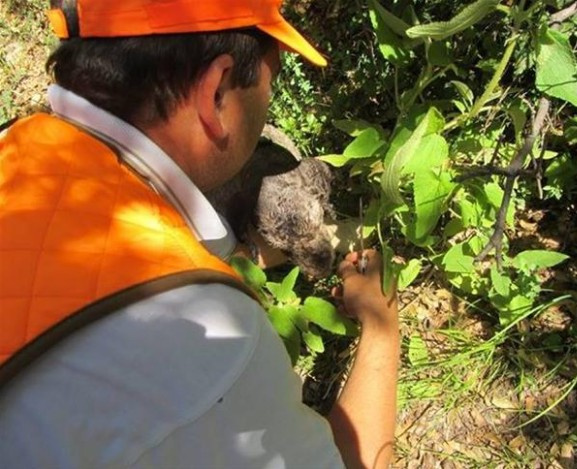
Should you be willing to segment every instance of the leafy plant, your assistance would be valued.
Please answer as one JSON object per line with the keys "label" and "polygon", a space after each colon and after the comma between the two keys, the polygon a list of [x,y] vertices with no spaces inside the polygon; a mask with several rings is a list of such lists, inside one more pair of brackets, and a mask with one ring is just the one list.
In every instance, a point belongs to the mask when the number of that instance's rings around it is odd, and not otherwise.
{"label": "leafy plant", "polygon": [[303,344],[311,354],[322,353],[324,349],[322,330],[327,331],[333,334],[353,336],[357,334],[358,330],[356,324],[349,319],[339,314],[334,305],[325,299],[313,296],[302,299],[295,290],[299,273],[298,267],[293,268],[280,282],[268,281],[266,273],[248,259],[241,257],[235,257],[230,261],[233,267],[258,294],[272,324],[282,339],[294,365],[300,356]]}
{"label": "leafy plant", "polygon": [[[370,18],[382,57],[390,66],[395,79],[392,85],[398,116],[394,124],[355,119],[334,121],[334,125],[353,138],[341,153],[321,156],[323,160],[336,167],[348,166],[350,175],[364,180],[377,220],[376,234],[383,240],[382,226],[392,226],[409,243],[423,250],[423,256],[443,271],[450,282],[465,293],[486,298],[498,312],[500,324],[506,326],[531,309],[541,292],[539,269],[553,267],[569,257],[558,253],[530,250],[513,255],[505,232],[515,224],[515,212],[532,192],[543,193],[542,176],[548,175],[547,193],[557,198],[574,187],[573,181],[563,177],[563,169],[575,171],[575,164],[566,147],[548,148],[546,135],[553,131],[547,119],[555,105],[564,111],[577,104],[577,64],[571,42],[575,30],[559,28],[564,18],[546,13],[547,2],[536,1],[527,7],[523,1],[508,7],[492,0],[478,0],[465,6],[447,21],[420,22],[417,14],[405,3],[405,11],[388,9],[376,0],[368,0]],[[491,36],[491,41],[473,45],[472,37]],[[384,267],[386,273],[400,270],[390,263]],[[407,269],[400,278],[401,287],[407,285]],[[417,80],[406,80],[419,69]],[[384,252],[390,252],[390,247],[382,241]],[[477,55],[470,52],[473,46],[479,48]],[[409,263],[412,272],[416,271],[416,263]]]}

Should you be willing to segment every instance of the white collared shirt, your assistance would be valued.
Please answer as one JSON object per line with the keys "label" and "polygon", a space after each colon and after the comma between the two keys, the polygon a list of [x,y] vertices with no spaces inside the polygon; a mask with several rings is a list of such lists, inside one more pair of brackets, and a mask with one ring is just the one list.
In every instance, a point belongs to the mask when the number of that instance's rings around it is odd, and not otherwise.
{"label": "white collared shirt", "polygon": [[[236,290],[221,284],[183,286],[130,305],[75,333],[50,350],[13,380],[0,396],[0,466],[4,469],[150,468],[159,469],[196,468],[344,468],[327,421],[301,402],[301,382],[292,369],[284,345],[270,324],[263,309],[252,299]],[[51,87],[50,98],[55,112],[113,142],[136,169],[146,175],[163,195],[171,198],[197,235],[217,245],[227,237],[226,229],[202,195],[160,149],[135,129],[61,88]]]}

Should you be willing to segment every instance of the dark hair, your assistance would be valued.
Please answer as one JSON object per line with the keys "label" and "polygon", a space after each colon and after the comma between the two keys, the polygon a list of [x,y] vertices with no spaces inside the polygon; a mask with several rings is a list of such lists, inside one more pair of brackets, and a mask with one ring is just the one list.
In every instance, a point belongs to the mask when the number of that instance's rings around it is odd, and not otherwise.
{"label": "dark hair", "polygon": [[[178,104],[187,97],[190,87],[202,72],[218,55],[229,54],[235,59],[231,77],[233,86],[250,87],[258,81],[261,59],[276,44],[274,39],[254,27],[220,32],[160,35],[119,38],[72,38],[61,41],[60,45],[49,57],[46,68],[58,84],[126,121],[153,123],[167,119]],[[66,0],[59,7],[63,8],[67,17],[72,13],[66,11]]]}

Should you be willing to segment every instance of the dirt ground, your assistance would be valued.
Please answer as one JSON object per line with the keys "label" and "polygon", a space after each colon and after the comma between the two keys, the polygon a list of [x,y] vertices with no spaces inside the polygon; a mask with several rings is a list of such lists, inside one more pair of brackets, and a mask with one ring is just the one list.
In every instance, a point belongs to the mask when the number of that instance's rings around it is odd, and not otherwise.
{"label": "dirt ground", "polygon": [[[543,283],[553,291],[570,293],[574,297],[549,308],[520,326],[527,341],[524,345],[508,340],[496,347],[482,347],[495,333],[496,324],[483,311],[482,304],[476,309],[459,296],[433,271],[421,276],[410,288],[400,294],[403,342],[403,361],[399,386],[400,408],[398,419],[395,468],[531,468],[538,469],[577,468],[577,390],[569,387],[577,374],[577,357],[573,346],[556,355],[540,345],[549,334],[557,334],[570,340],[577,318],[577,220],[573,207],[549,208],[526,211],[518,222],[517,232],[511,235],[512,243],[519,249],[559,249],[573,256],[560,270],[543,272]],[[319,357],[305,384],[305,401],[322,413],[328,412],[354,356],[354,342],[341,339],[331,343],[323,357]],[[415,334],[420,335],[428,352],[428,363],[416,367],[410,360],[409,342]],[[459,331],[460,341],[455,340],[447,331]],[[469,354],[477,346],[481,348],[477,354]],[[548,409],[545,416],[535,419],[539,414]]]}

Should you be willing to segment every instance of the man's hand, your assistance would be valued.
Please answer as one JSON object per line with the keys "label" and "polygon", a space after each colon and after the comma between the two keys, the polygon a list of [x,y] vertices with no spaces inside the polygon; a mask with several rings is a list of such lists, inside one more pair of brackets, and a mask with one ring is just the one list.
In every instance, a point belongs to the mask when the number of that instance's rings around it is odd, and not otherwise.
{"label": "man's hand", "polygon": [[335,441],[348,468],[386,468],[392,458],[396,412],[396,389],[400,347],[399,342],[399,328],[397,303],[395,292],[390,296],[383,294],[381,274],[382,264],[380,256],[376,251],[368,250],[364,252],[368,260],[365,273],[360,273],[357,268],[362,253],[350,253],[340,265],[338,271],[344,283],[334,293],[341,304],[341,311],[348,316],[356,317],[360,321],[362,329],[354,365],[343,390],[328,417],[335,437]]}
{"label": "man's hand", "polygon": [[387,333],[398,335],[398,321],[396,293],[389,297],[385,296],[382,291],[382,263],[380,255],[375,250],[365,250],[364,253],[367,260],[366,269],[364,273],[359,272],[358,266],[361,260],[362,252],[351,252],[340,264],[337,271],[343,282],[342,286],[334,293],[341,302],[341,312],[347,316],[357,318],[361,323],[364,329],[374,329],[378,332]]}

